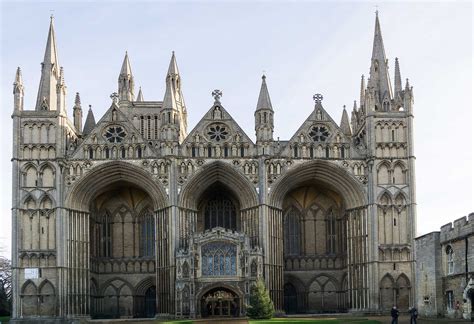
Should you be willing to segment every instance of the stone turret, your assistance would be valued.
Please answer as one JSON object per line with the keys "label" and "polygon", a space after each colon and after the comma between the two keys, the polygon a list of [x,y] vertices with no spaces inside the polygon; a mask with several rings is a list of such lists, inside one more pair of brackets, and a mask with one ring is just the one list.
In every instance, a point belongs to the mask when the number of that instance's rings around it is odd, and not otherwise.
{"label": "stone turret", "polygon": [[258,99],[257,104],[256,110],[254,114],[255,118],[255,127],[258,149],[260,154],[269,154],[270,144],[273,140],[274,120],[273,121],[274,114],[266,82],[266,76],[263,74],[262,79],[261,87]]}
{"label": "stone turret", "polygon": [[120,74],[118,80],[118,93],[120,101],[134,101],[134,80],[128,55],[128,52],[126,52],[123,62]]}
{"label": "stone turret", "polygon": [[18,67],[16,73],[15,80],[13,84],[14,104],[14,111],[22,111],[24,107],[24,89],[21,71],[20,67]]}

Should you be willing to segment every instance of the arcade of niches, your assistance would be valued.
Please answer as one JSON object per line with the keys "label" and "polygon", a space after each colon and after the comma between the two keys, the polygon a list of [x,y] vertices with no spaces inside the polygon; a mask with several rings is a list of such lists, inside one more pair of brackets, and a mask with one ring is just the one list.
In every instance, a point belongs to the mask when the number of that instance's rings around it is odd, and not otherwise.
{"label": "arcade of niches", "polygon": [[264,280],[277,311],[288,313],[379,312],[389,310],[395,303],[404,311],[413,303],[414,262],[412,253],[416,213],[413,142],[413,91],[408,82],[402,88],[399,63],[395,60],[395,79],[392,87],[377,15],[369,79],[362,77],[359,104],[355,102],[350,119],[345,107],[339,124],[332,119],[323,107],[323,95],[314,95],[314,109],[290,140],[274,140],[274,112],[264,75],[255,113],[255,143],[238,125],[222,103],[222,92],[214,90],[211,108],[188,134],[187,111],[181,87],[181,77],[174,52],[165,78],[166,90],[163,101],[145,101],[141,90],[135,95],[135,82],[127,52],[118,79],[118,92],[111,94],[111,106],[97,124],[91,108],[83,125],[81,99],[76,93],[72,121],[68,117],[63,69],[59,64],[53,22],[51,21],[35,110],[24,110],[22,74],[18,68],[14,85],[13,142],[13,321],[29,320],[91,318],[171,317],[192,318],[245,316],[251,289],[258,279]]}

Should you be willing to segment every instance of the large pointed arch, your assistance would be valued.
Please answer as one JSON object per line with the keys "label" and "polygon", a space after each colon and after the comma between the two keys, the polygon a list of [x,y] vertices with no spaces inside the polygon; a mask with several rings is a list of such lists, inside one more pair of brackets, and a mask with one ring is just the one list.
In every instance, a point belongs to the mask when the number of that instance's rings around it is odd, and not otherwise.
{"label": "large pointed arch", "polygon": [[220,183],[226,187],[238,198],[241,209],[249,208],[258,205],[258,196],[254,187],[244,175],[233,168],[228,164],[220,161],[216,161],[205,165],[186,183],[179,196],[179,202],[180,206],[196,210],[198,209],[198,205],[200,198],[206,190],[214,183]]}
{"label": "large pointed arch", "polygon": [[167,207],[169,204],[166,192],[159,182],[153,179],[149,173],[129,163],[121,161],[115,161],[113,162],[105,163],[93,169],[82,178],[75,183],[68,194],[66,200],[66,206],[78,210],[88,211],[90,202],[96,197],[102,193],[110,189],[110,185],[117,183],[125,183],[130,184],[142,189],[149,194],[153,202],[155,211]]}
{"label": "large pointed arch", "polygon": [[365,191],[361,183],[348,172],[344,169],[330,162],[322,160],[314,160],[297,166],[285,174],[274,183],[271,188],[269,198],[269,204],[275,207],[281,208],[285,197],[290,191],[303,184],[309,182],[317,182],[340,194],[344,197],[346,208],[353,208],[362,206],[366,204],[366,200]]}

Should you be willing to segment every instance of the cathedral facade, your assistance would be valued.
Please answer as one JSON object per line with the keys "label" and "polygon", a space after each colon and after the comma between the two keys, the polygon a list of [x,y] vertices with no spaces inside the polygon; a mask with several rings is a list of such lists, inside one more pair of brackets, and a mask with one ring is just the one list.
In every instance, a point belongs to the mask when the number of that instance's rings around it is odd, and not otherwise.
{"label": "cathedral facade", "polygon": [[276,309],[288,313],[377,312],[388,310],[396,303],[403,311],[414,303],[414,262],[412,249],[415,235],[416,211],[413,141],[413,92],[408,80],[403,88],[397,59],[393,87],[389,75],[379,20],[377,15],[369,77],[361,79],[359,103],[355,102],[350,118],[344,107],[341,123],[336,123],[323,107],[323,95],[314,95],[314,109],[289,140],[274,139],[274,111],[264,75],[254,115],[256,138],[249,137],[235,121],[221,100],[222,93],[215,89],[209,110],[192,130],[188,130],[186,106],[181,88],[181,77],[174,52],[165,78],[166,90],[162,101],[145,101],[141,90],[136,94],[130,59],[126,53],[118,79],[118,91],[111,95],[111,106],[96,123],[92,110],[88,110],[84,125],[80,94],[76,94],[71,120],[65,101],[66,87],[63,70],[59,63],[53,21],[50,26],[35,109],[24,110],[24,88],[19,67],[14,81],[13,140],[13,203],[12,210],[13,242],[13,318],[17,320],[53,318],[60,320],[80,318],[176,317],[244,316],[251,288],[257,280],[264,280]]}

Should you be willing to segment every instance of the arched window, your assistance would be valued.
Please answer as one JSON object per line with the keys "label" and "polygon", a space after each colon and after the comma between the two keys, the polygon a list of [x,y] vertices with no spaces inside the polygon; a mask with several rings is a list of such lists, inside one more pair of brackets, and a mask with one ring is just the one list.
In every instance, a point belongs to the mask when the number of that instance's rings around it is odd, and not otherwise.
{"label": "arched window", "polygon": [[212,242],[203,246],[201,251],[202,259],[202,276],[235,276],[237,267],[236,262],[236,246],[233,244],[222,242]]}
{"label": "arched window", "polygon": [[294,156],[295,158],[298,157],[298,147],[295,145],[293,149],[294,151]]}
{"label": "arched window", "polygon": [[327,253],[330,254],[336,253],[336,219],[334,214],[332,210],[331,209],[328,213],[326,221],[326,231],[327,243],[326,245]]}
{"label": "arched window", "polygon": [[454,273],[454,254],[453,250],[451,246],[449,246],[446,248],[447,260],[447,271],[448,275]]}
{"label": "arched window", "polygon": [[192,157],[196,157],[196,147],[194,146],[193,145],[191,149],[192,155]]}
{"label": "arched window", "polygon": [[110,151],[108,147],[106,147],[105,150],[105,156],[107,159],[110,158]]}
{"label": "arched window", "polygon": [[204,212],[205,226],[205,230],[211,229],[215,227],[222,227],[228,229],[235,230],[237,229],[236,210],[234,203],[224,195],[218,195],[213,198],[207,202]]}
{"label": "arched window", "polygon": [[155,223],[153,214],[149,211],[146,211],[143,215],[141,221],[141,225],[140,248],[140,256],[146,256],[150,257],[155,255]]}
{"label": "arched window", "polygon": [[284,220],[284,242],[285,242],[284,246],[285,250],[284,251],[286,256],[295,255],[300,255],[300,226],[299,217],[300,217],[299,213],[295,208],[291,208],[285,215]]}
{"label": "arched window", "polygon": [[105,257],[109,257],[112,256],[112,227],[113,229],[112,218],[108,213],[105,213],[103,217],[103,221],[101,225],[100,223],[102,235],[101,244],[101,256]]}

